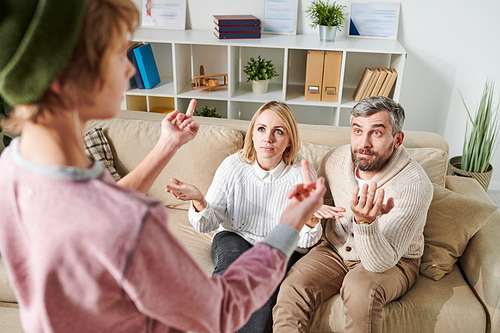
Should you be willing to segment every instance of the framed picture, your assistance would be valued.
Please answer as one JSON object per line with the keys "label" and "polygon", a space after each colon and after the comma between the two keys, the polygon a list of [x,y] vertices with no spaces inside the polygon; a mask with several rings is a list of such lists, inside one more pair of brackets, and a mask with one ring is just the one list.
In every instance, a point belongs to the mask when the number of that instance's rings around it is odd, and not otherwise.
{"label": "framed picture", "polygon": [[263,20],[261,21],[263,33],[281,34],[296,35],[298,0],[265,0]]}
{"label": "framed picture", "polygon": [[170,29],[185,30],[186,18],[186,0],[141,0],[141,27],[146,28],[159,28]]}
{"label": "framed picture", "polygon": [[348,37],[361,38],[397,39],[398,26],[399,22],[400,3],[377,3],[353,2],[350,9],[348,29]]}

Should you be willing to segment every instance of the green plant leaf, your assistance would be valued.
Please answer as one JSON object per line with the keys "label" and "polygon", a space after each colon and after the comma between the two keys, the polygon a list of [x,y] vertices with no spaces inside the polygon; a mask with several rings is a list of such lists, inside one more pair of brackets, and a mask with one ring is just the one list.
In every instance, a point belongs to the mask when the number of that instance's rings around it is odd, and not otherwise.
{"label": "green plant leaf", "polygon": [[344,22],[346,17],[347,17],[346,6],[338,4],[335,1],[331,4],[328,3],[328,0],[325,1],[321,0],[313,0],[310,5],[305,12],[311,20],[310,27],[315,28],[319,25],[327,25],[330,30],[333,26],[337,26],[337,30],[341,31]]}
{"label": "green plant leaf", "polygon": [[194,114],[195,116],[208,117],[221,118],[222,116],[216,112],[216,108],[210,108],[206,106],[204,106],[201,110],[195,109]]}
{"label": "green plant leaf", "polygon": [[247,75],[247,80],[246,82],[262,80],[272,79],[275,77],[279,76],[275,66],[272,62],[272,60],[268,60],[262,59],[260,55],[259,55],[256,61],[252,56],[247,63],[243,68],[243,72]]}
{"label": "green plant leaf", "polygon": [[499,103],[495,108],[493,105],[494,82],[487,80],[483,92],[478,108],[473,118],[461,93],[460,95],[468,116],[468,120],[466,128],[462,156],[461,169],[466,171],[479,173],[487,171],[492,157],[496,147],[498,135],[499,126],[498,122],[499,118]]}

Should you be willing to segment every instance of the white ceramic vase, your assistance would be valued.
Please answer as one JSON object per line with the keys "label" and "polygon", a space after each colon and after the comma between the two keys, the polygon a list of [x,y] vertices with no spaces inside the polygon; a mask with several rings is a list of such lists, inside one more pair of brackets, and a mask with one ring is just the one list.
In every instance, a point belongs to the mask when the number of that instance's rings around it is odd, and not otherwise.
{"label": "white ceramic vase", "polygon": [[268,93],[267,92],[268,88],[269,80],[257,80],[259,81],[252,80],[252,89],[253,93],[260,94]]}

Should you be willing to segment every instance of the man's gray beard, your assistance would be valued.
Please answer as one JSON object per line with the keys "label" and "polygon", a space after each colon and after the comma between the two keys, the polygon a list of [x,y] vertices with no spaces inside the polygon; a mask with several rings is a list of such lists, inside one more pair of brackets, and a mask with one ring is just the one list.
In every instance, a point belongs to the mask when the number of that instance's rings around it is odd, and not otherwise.
{"label": "man's gray beard", "polygon": [[[372,151],[368,149],[362,150],[364,149],[360,149],[353,151],[351,148],[351,158],[353,163],[356,168],[362,171],[367,172],[374,171],[378,171],[384,167],[389,161],[392,156],[392,154],[387,157],[386,159],[382,159],[379,154]],[[367,159],[362,158],[360,159],[356,158],[355,153],[360,151],[366,153],[372,154],[375,158],[371,161]]]}

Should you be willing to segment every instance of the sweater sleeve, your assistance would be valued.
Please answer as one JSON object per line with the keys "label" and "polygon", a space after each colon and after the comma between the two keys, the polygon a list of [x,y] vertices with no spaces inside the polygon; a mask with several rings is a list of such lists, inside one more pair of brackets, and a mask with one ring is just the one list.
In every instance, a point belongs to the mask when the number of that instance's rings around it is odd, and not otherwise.
{"label": "sweater sleeve", "polygon": [[200,212],[196,212],[192,204],[192,202],[188,212],[188,218],[190,222],[197,231],[204,233],[210,232],[217,229],[222,222],[226,221],[228,202],[228,184],[231,179],[230,172],[231,160],[232,156],[230,156],[224,160],[216,171],[212,182],[205,197],[207,204],[206,208]]}
{"label": "sweater sleeve", "polygon": [[266,243],[257,244],[238,258],[222,276],[207,277],[181,244],[172,234],[165,225],[166,213],[156,208],[145,223],[136,248],[132,250],[123,275],[122,289],[132,300],[140,312],[164,326],[184,331],[209,332],[233,332],[245,324],[253,312],[261,307],[270,297],[285,275],[287,256],[282,251],[288,252],[295,247],[298,236],[296,231],[281,231],[279,237],[268,237]]}
{"label": "sweater sleeve", "polygon": [[383,272],[396,265],[397,263],[406,252],[410,244],[414,239],[417,232],[422,232],[426,221],[427,211],[433,195],[432,186],[426,182],[418,182],[404,187],[394,199],[395,205],[391,212],[379,217],[369,225],[357,224],[353,222],[355,247],[358,255],[365,269],[374,272]]}
{"label": "sweater sleeve", "polygon": [[[299,241],[297,247],[297,251],[303,253],[304,249],[308,249],[317,244],[321,237],[323,232],[322,224],[319,221],[314,228],[311,228],[306,225],[304,225],[299,234]],[[308,162],[311,175],[313,181],[316,181],[318,177],[316,171],[313,166],[310,162]],[[301,182],[305,182],[304,181],[301,169],[299,169]],[[300,165],[300,157],[298,160],[299,167]]]}

